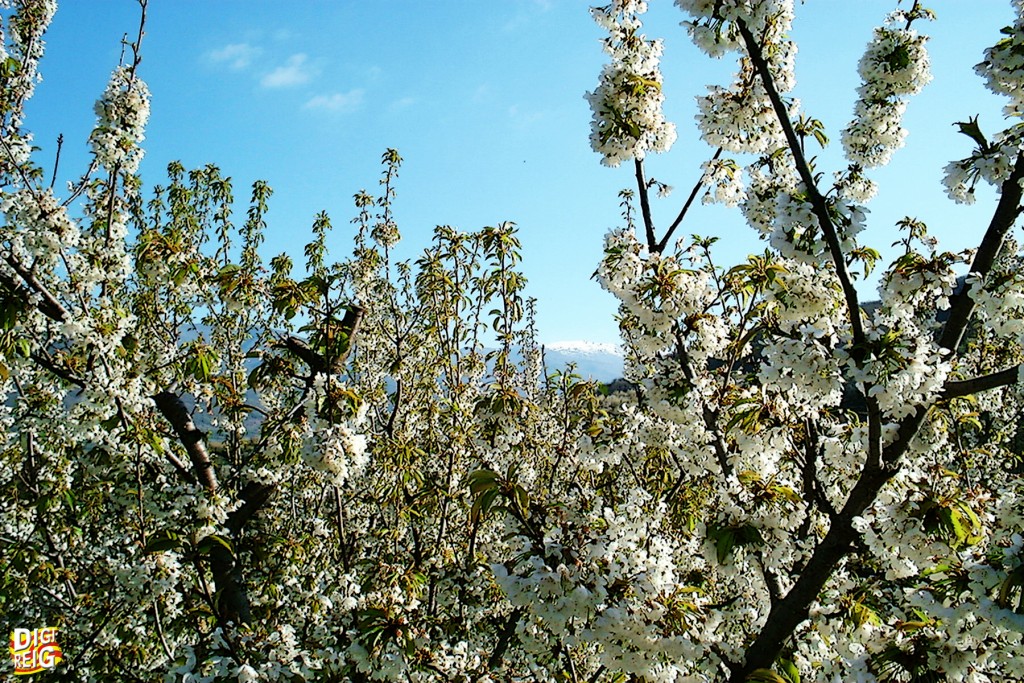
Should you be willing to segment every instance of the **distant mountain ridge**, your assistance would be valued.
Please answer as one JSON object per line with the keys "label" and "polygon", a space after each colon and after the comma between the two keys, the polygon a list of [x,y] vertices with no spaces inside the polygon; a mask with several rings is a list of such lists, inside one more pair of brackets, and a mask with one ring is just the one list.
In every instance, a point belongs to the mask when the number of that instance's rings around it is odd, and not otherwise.
{"label": "distant mountain ridge", "polygon": [[546,370],[549,374],[557,370],[564,370],[569,364],[574,364],[576,373],[585,379],[591,379],[606,383],[622,377],[624,369],[624,357],[620,348],[614,344],[582,341],[562,341],[543,345]]}

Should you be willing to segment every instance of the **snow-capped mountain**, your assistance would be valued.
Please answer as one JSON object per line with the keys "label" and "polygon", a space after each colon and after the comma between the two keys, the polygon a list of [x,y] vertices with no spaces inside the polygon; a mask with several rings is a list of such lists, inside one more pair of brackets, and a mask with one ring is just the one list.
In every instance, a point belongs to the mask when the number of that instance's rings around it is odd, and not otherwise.
{"label": "snow-capped mountain", "polygon": [[622,377],[624,361],[621,349],[614,344],[583,341],[562,341],[544,345],[545,365],[548,373],[564,369],[571,363],[576,365],[575,372],[583,377],[603,382],[608,382]]}

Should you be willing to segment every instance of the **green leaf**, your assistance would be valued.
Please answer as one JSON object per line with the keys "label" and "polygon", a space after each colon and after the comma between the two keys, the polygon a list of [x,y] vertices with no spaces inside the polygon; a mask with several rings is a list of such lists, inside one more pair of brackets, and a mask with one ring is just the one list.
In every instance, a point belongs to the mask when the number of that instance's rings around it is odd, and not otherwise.
{"label": "green leaf", "polygon": [[858,599],[849,607],[849,616],[855,627],[859,628],[865,624],[876,625],[881,625],[881,620],[877,613],[870,607]]}
{"label": "green leaf", "polygon": [[496,487],[485,490],[476,497],[471,508],[470,517],[470,522],[475,526],[488,513],[493,506],[494,502],[500,493],[500,489]]}
{"label": "green leaf", "polygon": [[909,66],[911,60],[909,51],[905,45],[899,45],[888,55],[887,64],[889,72],[894,72],[902,70]]}
{"label": "green leaf", "polygon": [[219,357],[216,351],[211,347],[201,343],[195,343],[192,348],[192,353],[186,362],[186,371],[196,379],[202,382],[206,382],[210,380],[212,376],[214,366]]}
{"label": "green leaf", "polygon": [[100,425],[108,434],[120,425],[120,415],[116,412],[107,418],[101,421]]}
{"label": "green leaf", "polygon": [[778,657],[777,664],[788,683],[800,683],[801,680],[799,671],[794,662],[788,659],[782,657]]}
{"label": "green leaf", "polygon": [[467,479],[471,492],[475,494],[496,484],[499,478],[498,473],[491,470],[480,469],[475,471],[468,475]]}
{"label": "green leaf", "polygon": [[217,534],[211,534],[200,540],[196,547],[197,552],[206,555],[210,554],[215,548],[220,547],[224,548],[234,557],[233,546],[229,540]]}
{"label": "green leaf", "polygon": [[760,668],[762,669],[756,669],[747,676],[746,681],[753,683],[791,683],[774,671],[770,669]]}
{"label": "green leaf", "polygon": [[22,337],[15,340],[12,345],[12,350],[19,355],[25,358],[31,357],[31,343],[29,339]]}
{"label": "green leaf", "polygon": [[145,547],[144,552],[150,554],[179,548],[182,544],[181,538],[175,533],[171,531],[162,531],[152,536]]}
{"label": "green leaf", "polygon": [[736,540],[734,531],[728,528],[724,528],[717,531],[714,535],[714,540],[716,548],[716,554],[719,563],[724,563],[735,545]]}
{"label": "green leaf", "polygon": [[733,549],[738,546],[755,545],[762,545],[764,541],[759,529],[749,524],[743,524],[722,527],[708,526],[708,536],[715,545],[717,558],[720,563],[725,563]]}
{"label": "green leaf", "polygon": [[1008,575],[1006,579],[1001,583],[997,597],[997,604],[1004,609],[1011,609],[1020,614],[1024,614],[1024,565],[1020,565]]}
{"label": "green leaf", "polygon": [[514,501],[523,517],[528,516],[529,510],[529,494],[523,487],[517,484],[514,488],[513,493]]}
{"label": "green leaf", "polygon": [[989,144],[978,124],[978,115],[965,122],[956,122],[954,125],[958,127],[960,133],[969,137],[977,143],[979,148],[983,153],[989,150]]}

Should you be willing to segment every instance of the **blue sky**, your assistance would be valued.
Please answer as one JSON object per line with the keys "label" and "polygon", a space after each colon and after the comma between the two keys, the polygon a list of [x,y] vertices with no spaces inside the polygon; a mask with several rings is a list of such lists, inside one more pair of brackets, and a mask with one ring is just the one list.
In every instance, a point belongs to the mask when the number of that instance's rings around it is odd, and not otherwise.
{"label": "blue sky", "polygon": [[[604,57],[586,2],[575,0],[292,1],[238,0],[151,0],[141,70],[154,96],[142,173],[147,185],[162,183],[167,162],[180,159],[188,168],[214,163],[234,179],[236,196],[244,199],[253,180],[266,179],[273,188],[265,256],[287,251],[299,259],[314,214],[327,209],[335,226],[330,246],[339,257],[350,249],[353,194],[361,188],[375,190],[383,150],[396,147],[405,159],[398,186],[397,216],[404,238],[403,254],[413,256],[426,245],[434,225],[447,224],[470,230],[508,220],[519,224],[530,294],[538,298],[540,339],[616,342],[615,301],[589,278],[600,258],[603,233],[618,223],[618,190],[632,183],[631,167],[604,168],[588,145],[590,113],[582,94],[595,86]],[[956,207],[944,197],[940,171],[947,161],[970,154],[970,142],[950,124],[978,114],[987,133],[1002,127],[1001,101],[985,92],[972,67],[1013,16],[1005,0],[934,0],[938,20],[921,28],[929,34],[934,80],[910,105],[906,121],[911,137],[890,166],[871,175],[880,185],[862,242],[883,250],[897,238],[892,224],[907,214],[925,220],[948,249],[961,249],[977,241],[993,202],[983,193],[975,207]],[[50,170],[57,133],[66,136],[59,181],[74,179],[83,171],[93,106],[119,56],[121,35],[135,36],[139,8],[129,0],[69,0],[61,5],[49,33],[41,83],[29,108],[27,126],[35,132],[40,162]],[[874,27],[896,3],[876,0],[810,0],[797,6],[797,92],[807,113],[824,121],[833,143],[821,156],[820,169],[829,173],[842,167],[839,133],[849,120],[857,86],[856,63]],[[664,226],[674,216],[711,152],[696,136],[694,98],[710,83],[726,83],[734,69],[732,61],[709,61],[692,46],[679,22],[686,17],[667,0],[652,0],[645,32],[667,40],[664,60],[666,113],[678,126],[679,140],[671,152],[650,159],[648,174],[677,188],[670,198],[655,201],[655,216]],[[763,248],[735,211],[699,206],[679,233],[720,236],[718,262],[726,267]]]}

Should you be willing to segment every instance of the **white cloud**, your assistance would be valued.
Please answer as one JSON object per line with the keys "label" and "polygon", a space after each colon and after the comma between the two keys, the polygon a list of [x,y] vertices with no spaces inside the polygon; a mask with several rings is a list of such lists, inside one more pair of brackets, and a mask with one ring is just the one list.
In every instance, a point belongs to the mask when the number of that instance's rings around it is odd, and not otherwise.
{"label": "white cloud", "polygon": [[513,105],[507,108],[507,114],[513,125],[519,128],[527,128],[540,121],[546,117],[546,112],[540,111],[525,109],[517,105]]}
{"label": "white cloud", "polygon": [[211,62],[218,63],[225,63],[231,68],[237,70],[243,69],[250,65],[253,59],[259,55],[261,49],[246,43],[233,43],[207,53],[207,57]]}
{"label": "white cloud", "polygon": [[363,103],[365,90],[361,89],[354,89],[344,93],[325,94],[314,96],[305,103],[304,108],[327,111],[346,113],[354,111],[360,108]]}
{"label": "white cloud", "polygon": [[551,10],[553,6],[552,0],[532,0],[529,6],[518,5],[518,11],[510,18],[505,23],[502,28],[507,32],[515,32],[526,28],[533,20],[536,14],[542,14]]}
{"label": "white cloud", "polygon": [[477,86],[473,92],[470,99],[475,103],[482,103],[491,99],[492,90],[489,84],[484,83]]}
{"label": "white cloud", "polygon": [[417,101],[415,97],[406,96],[391,102],[388,106],[388,110],[392,112],[396,112],[413,106]]}
{"label": "white cloud", "polygon": [[313,74],[312,69],[307,63],[308,57],[302,52],[289,57],[285,64],[266,74],[261,80],[261,85],[266,88],[274,88],[289,87],[304,84],[311,80]]}

